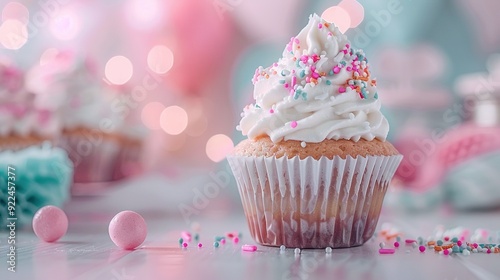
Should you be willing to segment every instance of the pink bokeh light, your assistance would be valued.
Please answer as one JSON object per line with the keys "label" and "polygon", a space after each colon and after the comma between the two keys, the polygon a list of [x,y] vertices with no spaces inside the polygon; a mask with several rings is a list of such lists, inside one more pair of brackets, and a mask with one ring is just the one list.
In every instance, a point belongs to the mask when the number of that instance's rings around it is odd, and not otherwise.
{"label": "pink bokeh light", "polygon": [[325,20],[333,23],[339,28],[340,32],[344,33],[350,28],[351,24],[351,19],[349,14],[344,8],[337,6],[332,6],[324,11],[321,17]]}
{"label": "pink bokeh light", "polygon": [[51,20],[50,29],[52,33],[57,39],[65,41],[71,40],[75,38],[78,34],[81,28],[81,21],[76,12],[72,10],[67,9],[60,12]]}
{"label": "pink bokeh light", "polygon": [[364,8],[361,3],[355,0],[343,0],[337,5],[340,7],[344,9],[349,14],[350,18],[350,28],[355,28],[363,21],[364,17]]}
{"label": "pink bokeh light", "polygon": [[105,70],[105,75],[107,80],[111,83],[117,85],[123,85],[129,81],[133,74],[133,66],[131,61],[127,58],[123,56],[114,56],[106,63]]}
{"label": "pink bokeh light", "polygon": [[234,144],[230,137],[226,135],[222,134],[216,134],[210,138],[207,142],[206,147],[206,153],[209,159],[215,162],[219,162],[223,160],[232,150],[234,148]]}
{"label": "pink bokeh light", "polygon": [[144,125],[148,128],[152,130],[157,130],[161,129],[160,120],[161,115],[165,107],[162,103],[158,102],[151,102],[144,106],[141,113],[141,118]]}
{"label": "pink bokeh light", "polygon": [[174,135],[178,135],[182,133],[186,128],[188,124],[188,116],[186,111],[182,108],[178,106],[172,106],[165,108],[162,112],[160,116],[160,123],[161,127],[167,134]]}
{"label": "pink bokeh light", "polygon": [[157,45],[150,50],[148,54],[147,60],[149,68],[154,72],[158,74],[165,74],[173,67],[174,63],[174,55],[172,51],[167,47],[163,45]]}
{"label": "pink bokeh light", "polygon": [[21,21],[12,19],[8,19],[1,24],[0,29],[0,44],[7,49],[15,50],[19,49],[27,43],[28,39],[28,32],[25,24]]}
{"label": "pink bokeh light", "polygon": [[164,6],[165,1],[153,0],[128,0],[125,5],[125,11],[124,11],[126,19],[131,27],[140,30],[148,30],[156,28],[160,25],[163,16]]}
{"label": "pink bokeh light", "polygon": [[27,25],[29,21],[29,12],[27,8],[23,4],[16,2],[9,2],[9,3],[5,5],[2,11],[2,22],[4,22],[9,19],[12,19],[17,20],[21,22],[25,25]]}

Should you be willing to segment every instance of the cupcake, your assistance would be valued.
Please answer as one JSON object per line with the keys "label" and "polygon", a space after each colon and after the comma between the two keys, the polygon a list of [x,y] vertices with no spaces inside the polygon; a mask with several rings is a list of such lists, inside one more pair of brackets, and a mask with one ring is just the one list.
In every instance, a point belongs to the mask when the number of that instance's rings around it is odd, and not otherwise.
{"label": "cupcake", "polygon": [[140,137],[129,133],[130,127],[127,121],[127,108],[120,99],[120,95],[118,91],[104,85],[94,69],[91,61],[77,57],[69,52],[61,52],[54,58],[43,65],[31,69],[27,78],[27,88],[37,93],[37,104],[58,116],[61,121],[61,135],[58,139],[57,145],[67,151],[75,166],[74,183],[99,183],[108,182],[123,178],[127,175],[124,170],[131,163],[137,163],[142,141]]}
{"label": "cupcake", "polygon": [[390,143],[385,141],[389,128],[388,122],[380,111],[381,106],[376,88],[376,80],[371,77],[368,62],[362,50],[353,49],[348,40],[333,23],[328,23],[316,15],[311,15],[308,24],[296,37],[292,37],[279,60],[267,68],[258,67],[253,78],[255,103],[244,108],[238,129],[249,138],[239,143],[227,158],[237,182],[245,213],[252,237],[262,245],[306,248],[349,247],[361,245],[372,237],[377,224],[385,193],[402,157]]}
{"label": "cupcake", "polygon": [[53,141],[58,134],[60,128],[59,121],[53,113],[36,105],[35,100],[35,95],[24,88],[24,73],[19,69],[8,61],[0,59],[0,151],[11,150],[19,150],[34,145],[38,145],[45,141]]}

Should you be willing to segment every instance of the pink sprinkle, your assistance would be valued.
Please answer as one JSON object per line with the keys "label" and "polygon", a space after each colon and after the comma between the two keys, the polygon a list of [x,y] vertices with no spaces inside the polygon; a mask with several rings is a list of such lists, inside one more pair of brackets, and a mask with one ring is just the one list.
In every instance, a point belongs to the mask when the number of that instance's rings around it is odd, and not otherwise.
{"label": "pink sprinkle", "polygon": [[380,249],[379,250],[379,254],[393,254],[395,253],[395,249],[386,248],[382,248]]}
{"label": "pink sprinkle", "polygon": [[489,255],[491,253],[491,249],[488,249],[487,252]]}
{"label": "pink sprinkle", "polygon": [[307,63],[308,59],[308,56],[307,55],[303,55],[301,58],[301,60],[303,63]]}
{"label": "pink sprinkle", "polygon": [[242,250],[248,252],[253,252],[257,251],[257,246],[253,245],[248,245],[246,244],[242,246]]}
{"label": "pink sprinkle", "polygon": [[394,247],[398,248],[400,246],[399,242],[395,241],[397,242],[394,242]]}
{"label": "pink sprinkle", "polygon": [[283,86],[286,88],[290,87],[289,86],[289,84],[287,83]]}
{"label": "pink sprinkle", "polygon": [[347,54],[348,51],[347,50],[343,50],[343,53],[346,54]]}
{"label": "pink sprinkle", "polygon": [[273,66],[276,67],[278,66],[278,63],[274,63]]}
{"label": "pink sprinkle", "polygon": [[449,250],[447,249],[446,248],[443,252],[444,255],[449,255]]}
{"label": "pink sprinkle", "polygon": [[348,71],[352,71],[352,67],[349,66],[345,69]]}
{"label": "pink sprinkle", "polygon": [[406,244],[410,244],[415,243],[418,241],[411,239],[406,239],[405,242]]}
{"label": "pink sprinkle", "polygon": [[299,44],[300,42],[301,41],[297,38],[294,39],[296,40],[294,40],[296,44]]}
{"label": "pink sprinkle", "polygon": [[334,73],[337,74],[339,73],[341,69],[337,66],[335,66],[333,70]]}
{"label": "pink sprinkle", "polygon": [[478,244],[477,243],[473,243],[473,247],[476,248],[478,248]]}
{"label": "pink sprinkle", "polygon": [[425,246],[419,246],[419,251],[421,252],[425,252],[426,249]]}
{"label": "pink sprinkle", "polygon": [[298,127],[297,126],[297,121],[292,121],[291,123],[291,127],[294,128]]}
{"label": "pink sprinkle", "polygon": [[226,236],[229,238],[234,238],[235,236],[236,235],[232,232],[228,232],[227,234],[226,232]]}
{"label": "pink sprinkle", "polygon": [[311,72],[315,72],[316,68],[313,64],[310,68]]}
{"label": "pink sprinkle", "polygon": [[329,31],[328,36],[332,37],[334,35],[332,34],[334,33],[330,32]]}
{"label": "pink sprinkle", "polygon": [[198,248],[202,248],[203,244],[202,243],[198,243],[198,246],[197,244]]}
{"label": "pink sprinkle", "polygon": [[444,238],[445,241],[449,241],[451,239],[447,236],[445,237]]}
{"label": "pink sprinkle", "polygon": [[225,243],[226,245],[226,241],[223,237],[220,241],[220,243],[224,245]]}
{"label": "pink sprinkle", "polygon": [[272,114],[274,113],[274,110],[272,109],[271,108],[269,112]]}
{"label": "pink sprinkle", "polygon": [[319,30],[320,28],[321,30],[323,26],[320,22],[318,25]]}
{"label": "pink sprinkle", "polygon": [[188,244],[187,242],[183,242],[182,246],[185,248],[189,245]]}
{"label": "pink sprinkle", "polygon": [[182,231],[181,233],[181,237],[188,242],[192,241],[191,240],[191,236],[192,237],[190,233],[186,231]]}
{"label": "pink sprinkle", "polygon": [[297,82],[297,78],[298,77],[294,76],[293,75],[291,83],[291,87],[294,88]]}
{"label": "pink sprinkle", "polygon": [[347,43],[345,47],[348,49],[350,48],[350,45],[348,44]]}
{"label": "pink sprinkle", "polygon": [[239,238],[238,237],[234,237],[233,240],[233,241],[235,244],[239,243]]}
{"label": "pink sprinkle", "polygon": [[312,76],[315,80],[316,79],[320,77],[320,75],[318,73],[314,72],[313,71]]}
{"label": "pink sprinkle", "polygon": [[457,240],[457,245],[459,246],[463,246],[461,245],[463,244],[461,240],[459,240],[458,242]]}
{"label": "pink sprinkle", "polygon": [[346,92],[346,88],[342,86],[340,86],[338,90],[340,94],[341,93],[345,93]]}
{"label": "pink sprinkle", "polygon": [[306,77],[306,83],[309,83],[310,81],[310,77]]}

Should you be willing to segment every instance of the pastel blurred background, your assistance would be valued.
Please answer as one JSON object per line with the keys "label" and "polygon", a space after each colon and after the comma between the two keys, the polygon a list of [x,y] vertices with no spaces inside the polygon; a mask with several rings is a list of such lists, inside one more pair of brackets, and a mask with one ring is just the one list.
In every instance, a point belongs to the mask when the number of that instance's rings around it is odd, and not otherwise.
{"label": "pastel blurred background", "polygon": [[[73,180],[52,181],[68,175],[64,158],[47,177],[26,178],[27,182],[47,180],[56,185],[73,186],[73,195],[95,193],[112,186],[99,184],[154,176],[194,188],[184,199],[190,203],[198,187],[230,178],[224,157],[243,137],[235,130],[242,108],[252,100],[252,75],[259,65],[268,66],[279,58],[285,45],[307,22],[309,14],[316,13],[333,22],[351,39],[354,48],[364,48],[378,82],[384,112],[391,125],[389,139],[405,156],[384,206],[413,211],[431,211],[445,206],[460,210],[492,209],[500,207],[500,191],[496,171],[500,163],[500,20],[496,14],[500,7],[500,2],[493,0],[472,1],[348,0],[337,1],[191,0],[74,0],[2,1],[0,5],[0,139],[30,138],[33,143],[48,141],[67,152],[74,166]],[[26,187],[25,192],[34,192],[27,200],[34,205],[67,201],[72,195],[38,194]],[[216,193],[228,198],[219,206],[225,209],[239,209],[236,187],[219,186]],[[1,162],[2,169],[10,163],[12,156]],[[166,187],[165,193],[176,193],[177,189]],[[205,178],[189,184],[196,176]],[[46,156],[61,158],[58,149],[56,154]],[[21,148],[3,147],[3,151]]]}

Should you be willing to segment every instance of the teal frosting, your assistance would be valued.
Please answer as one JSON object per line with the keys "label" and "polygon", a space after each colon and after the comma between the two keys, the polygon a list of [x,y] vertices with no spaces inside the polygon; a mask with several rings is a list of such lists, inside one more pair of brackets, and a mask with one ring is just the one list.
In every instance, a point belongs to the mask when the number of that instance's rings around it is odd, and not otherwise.
{"label": "teal frosting", "polygon": [[[8,167],[11,166],[16,170],[9,170],[15,174],[15,213],[17,219],[17,226],[22,226],[31,223],[34,213],[40,208],[46,205],[50,205],[61,206],[68,199],[73,173],[73,164],[69,159],[67,154],[63,149],[50,147],[50,145],[44,145],[40,147],[33,146],[19,151],[6,151],[0,152],[0,221],[7,221],[8,215],[8,176],[13,174],[8,174]],[[7,228],[1,227],[2,231]]]}
{"label": "teal frosting", "polygon": [[449,171],[442,184],[449,200],[455,208],[464,210],[473,209],[483,209],[500,207],[500,190],[498,182],[498,167],[500,164],[500,150],[494,152],[485,154],[475,157],[460,164],[454,167]]}

